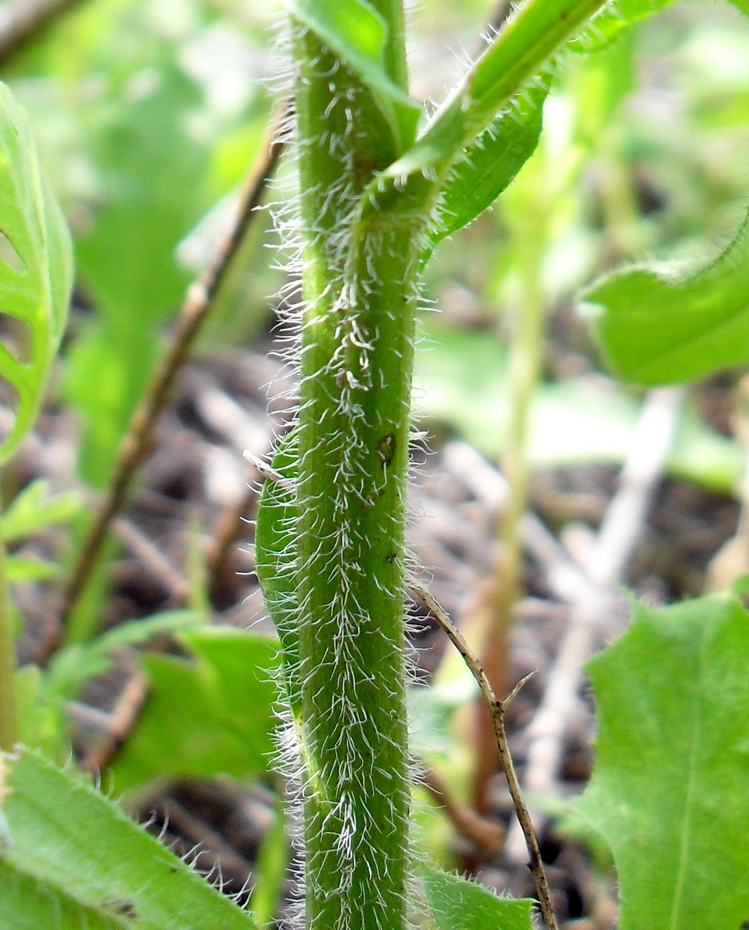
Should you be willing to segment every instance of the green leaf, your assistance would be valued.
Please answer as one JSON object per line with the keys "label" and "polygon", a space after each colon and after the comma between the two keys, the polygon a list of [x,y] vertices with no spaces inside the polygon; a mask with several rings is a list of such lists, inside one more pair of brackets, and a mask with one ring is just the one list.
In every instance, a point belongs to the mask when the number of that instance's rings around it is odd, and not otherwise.
{"label": "green leaf", "polygon": [[50,492],[50,482],[44,479],[36,479],[21,490],[11,502],[1,519],[3,539],[6,543],[16,541],[49,526],[70,521],[83,510],[83,498],[77,491],[68,491],[56,494]]}
{"label": "green leaf", "polygon": [[592,779],[578,807],[580,814],[609,842],[616,862],[621,902],[619,930],[721,930],[739,927],[749,913],[749,844],[745,843],[749,825],[749,689],[749,617],[735,594],[730,592],[655,610],[637,604],[633,622],[622,638],[587,664],[599,711],[597,759]]}
{"label": "green leaf", "polygon": [[[107,483],[123,431],[149,379],[159,343],[153,327],[179,307],[191,274],[176,262],[176,247],[208,207],[207,185],[211,139],[196,131],[196,125],[205,115],[201,90],[171,59],[175,51],[159,48],[159,57],[167,63],[148,72],[148,80],[133,78],[123,88],[117,80],[93,113],[90,145],[99,175],[99,202],[92,221],[76,244],[80,275],[102,318],[88,320],[68,354],[64,380],[65,395],[84,416],[86,424],[80,457],[83,478],[101,488]],[[206,117],[203,130],[210,125]]]}
{"label": "green leaf", "polygon": [[696,269],[677,270],[637,267],[614,272],[582,293],[581,300],[595,312],[595,329],[607,363],[618,376],[628,380],[653,385],[692,380],[724,367],[746,363],[749,359],[749,213],[733,241],[718,257]]}
{"label": "green leaf", "polygon": [[499,898],[477,883],[434,868],[421,867],[419,871],[423,880],[426,896],[431,909],[436,930],[532,930],[531,907],[535,902],[528,899],[507,900]]}
{"label": "green leaf", "polygon": [[[299,603],[297,593],[297,508],[295,495],[290,489],[268,479],[262,489],[256,525],[255,540],[256,568],[266,606],[277,631],[284,654],[284,675],[292,706],[297,706],[301,691],[301,683],[298,677],[299,655]],[[298,451],[297,433],[292,431],[282,442],[274,455],[272,465],[276,471],[290,481],[295,480]]]}
{"label": "green leaf", "polygon": [[118,755],[113,766],[115,789],[121,791],[162,776],[211,776],[220,772],[242,778],[267,770],[273,749],[275,686],[272,675],[279,662],[278,644],[274,639],[231,627],[207,627],[178,637],[190,654],[186,659],[163,655],[143,656],[142,663],[149,677],[151,688],[148,702],[136,729]]}
{"label": "green leaf", "polygon": [[465,153],[453,169],[443,187],[439,208],[437,227],[430,232],[429,255],[438,242],[466,226],[492,205],[497,198],[513,180],[523,165],[536,149],[541,132],[543,104],[549,91],[548,83],[544,84],[530,90],[526,96],[518,100],[510,111],[500,116]]}
{"label": "green leaf", "polygon": [[[461,160],[464,151],[472,147],[504,112],[511,111],[523,94],[531,93],[553,57],[604,4],[606,0],[526,0],[515,11],[491,44],[462,81],[453,89],[431,119],[419,139],[381,174],[366,193],[376,210],[379,206],[378,193],[387,189],[386,181],[395,181],[401,189],[405,180],[421,174],[424,178],[444,178],[446,172]],[[418,207],[429,201],[432,189],[426,184],[420,204],[417,184],[414,201]]]}
{"label": "green leaf", "polygon": [[741,12],[748,16],[749,16],[749,0],[730,0]]}
{"label": "green leaf", "polygon": [[612,4],[596,17],[580,38],[571,44],[571,50],[584,52],[597,51],[608,45],[624,31],[655,14],[671,4],[674,0],[617,0],[617,4]]}
{"label": "green leaf", "polygon": [[134,337],[145,330],[148,339],[154,338],[147,326],[171,314],[182,299],[190,275],[175,262],[175,248],[209,206],[204,186],[209,163],[209,143],[191,131],[190,120],[202,105],[201,89],[171,61],[152,73],[143,87],[116,87],[107,101],[108,107],[95,111],[101,122],[91,130],[91,147],[100,173],[101,201],[92,223],[76,246],[81,274],[115,335]]}
{"label": "green leaf", "polygon": [[[120,322],[92,320],[67,351],[63,376],[63,388],[66,399],[86,416],[86,428],[80,440],[78,466],[83,478],[97,487],[104,488],[113,468],[119,442],[125,430],[135,404],[147,385],[158,345],[152,330],[142,323],[132,307],[123,304],[117,312]],[[89,388],[94,382],[98,386],[95,392]]]}
{"label": "green leaf", "polygon": [[121,809],[88,784],[59,769],[34,752],[24,749],[18,759],[6,755],[8,793],[1,808],[8,825],[5,845],[0,838],[0,925],[6,930],[64,930],[128,928],[138,930],[246,930],[255,926],[249,917],[123,813]]}
{"label": "green leaf", "polygon": [[30,558],[14,555],[5,555],[5,570],[7,580],[14,583],[29,581],[45,581],[60,575],[61,569],[58,564],[35,558]]}
{"label": "green leaf", "polygon": [[470,95],[477,115],[500,107],[523,86],[528,85],[558,51],[606,5],[600,0],[524,0],[473,68],[469,78]]}
{"label": "green leaf", "polygon": [[387,120],[397,144],[398,151],[403,151],[413,143],[422,108],[392,81],[385,68],[385,48],[389,39],[385,21],[366,0],[284,0],[284,4],[291,15],[313,32],[354,71],[373,94],[379,108]]}
{"label": "green leaf", "polygon": [[19,742],[24,746],[42,751],[47,757],[61,764],[65,763],[70,757],[70,745],[67,739],[67,718],[65,704],[56,695],[50,694],[45,673],[37,665],[29,664],[18,669],[14,676],[19,722]]}
{"label": "green leaf", "polygon": [[280,807],[275,811],[273,820],[263,837],[253,871],[254,883],[250,905],[254,918],[259,925],[264,927],[273,926],[283,898],[283,889],[288,873],[290,846],[288,825]]}
{"label": "green leaf", "polygon": [[41,401],[51,363],[57,352],[66,321],[73,274],[70,237],[64,219],[41,174],[37,154],[25,115],[5,85],[0,84],[0,314],[13,323],[19,340],[9,339],[0,343],[0,375],[14,390],[18,401],[15,419],[9,434],[0,445],[0,463],[6,461],[15,451],[33,424]]}
{"label": "green leaf", "polygon": [[106,673],[112,665],[112,654],[117,648],[141,645],[160,635],[173,635],[194,627],[204,626],[207,622],[206,615],[199,611],[184,610],[159,613],[147,618],[122,623],[85,645],[75,644],[57,651],[50,661],[47,676],[50,688],[66,700],[76,697],[80,687],[87,679]]}

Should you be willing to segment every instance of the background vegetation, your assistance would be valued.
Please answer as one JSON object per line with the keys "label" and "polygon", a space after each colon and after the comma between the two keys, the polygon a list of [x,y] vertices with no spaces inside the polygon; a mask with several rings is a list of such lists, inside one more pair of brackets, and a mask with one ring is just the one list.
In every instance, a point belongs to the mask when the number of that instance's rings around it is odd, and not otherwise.
{"label": "background vegetation", "polygon": [[[256,540],[241,518],[256,515],[258,494],[242,485],[269,475],[255,459],[240,469],[242,447],[262,457],[289,422],[283,372],[271,364],[253,383],[274,379],[271,422],[247,415],[266,402],[241,384],[239,357],[257,366],[298,297],[288,281],[280,233],[258,202],[275,201],[276,227],[283,227],[291,167],[272,138],[285,66],[273,46],[281,5],[177,1],[87,0],[21,41],[0,38],[1,75],[26,113],[42,167],[75,241],[75,284],[67,327],[62,310],[71,281],[64,233],[50,200],[40,199],[52,285],[42,353],[34,324],[0,314],[4,354],[52,367],[40,420],[11,459],[42,398],[24,390],[4,362],[3,534],[19,668],[15,673],[18,733],[5,729],[4,750],[19,740],[32,750],[0,769],[0,921],[4,926],[181,927],[247,926],[249,919],[183,868],[179,892],[170,891],[171,862],[154,871],[154,846],[91,787],[49,761],[97,772],[131,811],[151,811],[159,792],[172,778],[228,777],[266,791],[262,840],[254,842],[251,920],[264,926],[289,904],[285,872],[291,857],[282,808],[283,782],[272,766],[277,648],[235,573],[256,567],[235,550]],[[512,627],[539,552],[525,514],[538,501],[533,477],[620,468],[622,490],[645,490],[589,520],[598,535],[577,567],[560,548],[554,558],[569,574],[559,589],[547,578],[546,598],[571,604],[571,630],[589,630],[570,682],[546,674],[527,716],[510,714],[537,818],[582,843],[596,890],[567,916],[610,927],[611,856],[617,866],[621,927],[738,927],[749,915],[743,834],[749,817],[745,739],[745,584],[736,581],[749,567],[746,519],[682,570],[626,574],[660,479],[697,491],[702,508],[744,501],[747,439],[746,382],[746,139],[749,122],[749,22],[737,6],[682,2],[626,27],[595,54],[569,53],[555,65],[540,144],[493,208],[451,237],[433,236],[435,254],[425,270],[425,305],[419,310],[414,397],[417,421],[437,450],[461,440],[507,476],[489,471],[506,500],[478,598],[461,591],[451,602],[498,695],[508,694],[518,678]],[[467,727],[475,695],[467,670],[448,661],[422,672],[435,687],[415,693],[411,710],[427,787],[415,793],[425,858],[448,868],[518,870],[511,829],[497,847],[494,749],[481,714]],[[598,705],[598,766],[581,803],[568,805],[555,796],[557,777],[533,782],[534,750],[521,735],[538,706],[576,707],[583,662],[612,630],[594,624],[615,608],[621,581],[647,596],[625,638],[588,666]],[[483,3],[428,0],[409,15],[412,97],[439,101],[483,45],[478,30],[506,12]],[[529,927],[528,901],[505,903],[429,867],[418,877],[435,926],[463,926],[450,908],[465,910],[467,926]],[[176,448],[174,422],[200,418],[218,383],[237,408],[202,421],[202,449],[222,449],[205,469],[206,496],[179,489],[192,449]],[[35,187],[24,132],[4,134],[3,190]],[[153,491],[185,501],[176,539],[139,520]],[[4,215],[0,228],[0,258],[8,276],[30,263]],[[159,579],[155,594],[121,572],[133,550]],[[715,316],[691,342],[671,334],[707,309]],[[642,387],[706,376],[724,372],[685,391]],[[123,867],[95,868],[114,844]],[[468,853],[446,833],[446,823],[473,843]],[[648,260],[656,264],[603,278],[614,269]],[[546,92],[543,85],[527,93],[529,108]],[[560,539],[569,519],[554,516]],[[189,355],[193,374],[178,374]]]}

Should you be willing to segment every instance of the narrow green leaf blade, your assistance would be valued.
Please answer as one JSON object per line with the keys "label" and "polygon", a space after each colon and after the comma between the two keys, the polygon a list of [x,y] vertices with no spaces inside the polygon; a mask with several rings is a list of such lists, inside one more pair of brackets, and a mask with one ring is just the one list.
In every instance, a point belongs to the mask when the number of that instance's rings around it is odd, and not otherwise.
{"label": "narrow green leaf blade", "polygon": [[595,330],[608,365],[620,378],[651,385],[692,380],[724,367],[746,363],[749,359],[749,218],[748,214],[735,238],[726,249],[707,265],[680,272],[644,267],[636,267],[615,272],[582,293],[581,300],[595,312]]}
{"label": "narrow green leaf blade", "polygon": [[68,700],[77,697],[80,686],[88,679],[107,672],[112,663],[112,654],[117,648],[142,645],[157,636],[181,633],[190,628],[207,625],[208,619],[203,612],[191,610],[182,610],[159,613],[146,618],[121,623],[89,643],[71,645],[57,651],[50,661],[47,673],[49,688],[63,699]]}
{"label": "narrow green leaf blade", "polygon": [[356,73],[373,94],[392,131],[399,151],[403,151],[413,143],[422,108],[391,80],[384,66],[386,44],[389,38],[385,21],[366,0],[282,0],[291,15],[311,30]]}
{"label": "narrow green leaf blade", "polygon": [[586,52],[599,50],[608,45],[625,30],[650,17],[671,4],[674,0],[617,0],[617,4],[612,4],[596,17],[593,23],[576,42],[570,45],[572,50]]}
{"label": "narrow green leaf blade", "polygon": [[552,57],[606,5],[602,0],[524,0],[473,68],[469,80],[470,95],[475,104],[476,114],[495,111],[524,85],[544,68]]}
{"label": "narrow green leaf blade", "polygon": [[424,867],[420,870],[428,903],[431,909],[436,930],[532,930],[531,907],[535,902],[528,899],[507,900],[501,899],[475,882],[435,868]]}
{"label": "narrow green leaf blade", "polygon": [[116,758],[113,768],[115,789],[121,791],[163,776],[208,776],[223,773],[242,778],[267,770],[274,747],[272,735],[276,722],[274,712],[277,688],[271,676],[279,661],[279,651],[276,639],[229,627],[207,627],[182,634],[179,638],[192,657],[185,659],[163,655],[146,656],[141,660],[151,683],[149,699],[136,729]]}
{"label": "narrow green leaf blade", "polygon": [[[292,706],[296,706],[300,697],[301,683],[298,676],[299,656],[299,602],[297,594],[297,506],[294,491],[268,479],[262,489],[256,524],[255,541],[256,568],[266,606],[277,631],[284,654],[284,675]],[[296,476],[297,451],[298,445],[296,434],[292,432],[283,440],[273,458],[273,469],[289,481],[293,481]]]}
{"label": "narrow green leaf blade", "polygon": [[0,84],[0,246],[0,312],[21,324],[21,349],[0,343],[0,376],[15,389],[18,404],[14,422],[9,434],[0,445],[0,463],[6,461],[15,451],[34,422],[42,396],[50,366],[58,348],[65,325],[72,282],[72,248],[66,223],[42,176],[35,146],[23,111],[5,85]]}
{"label": "narrow green leaf blade", "polygon": [[60,575],[61,567],[56,563],[46,561],[36,558],[27,558],[11,554],[5,556],[5,567],[6,577],[9,582],[15,583],[31,581],[44,581]]}
{"label": "narrow green leaf blade", "polygon": [[636,607],[633,623],[623,637],[587,665],[598,705],[599,731],[595,771],[577,810],[609,842],[617,866],[621,906],[619,930],[722,930],[739,926],[749,913],[749,844],[745,843],[749,824],[749,698],[749,616],[733,593],[715,595],[665,608]]}
{"label": "narrow green leaf blade", "polygon": [[515,101],[514,106],[495,121],[466,152],[452,170],[442,189],[437,225],[430,234],[430,241],[427,254],[431,254],[438,242],[466,226],[492,205],[497,198],[509,185],[537,147],[541,131],[543,104],[549,91],[548,83],[530,90],[527,95]]}
{"label": "narrow green leaf blade", "polygon": [[23,750],[19,758],[4,757],[8,766],[7,793],[2,809],[7,822],[7,840],[0,839],[0,925],[6,930],[105,928],[129,928],[137,930],[244,930],[254,927],[252,920],[122,812],[120,808],[88,784],[61,770],[30,750]]}
{"label": "narrow green leaf blade", "polygon": [[1,520],[3,539],[7,542],[15,541],[54,524],[68,522],[80,513],[84,508],[83,496],[76,491],[67,491],[60,493],[53,493],[47,480],[37,478],[19,492],[2,515]]}

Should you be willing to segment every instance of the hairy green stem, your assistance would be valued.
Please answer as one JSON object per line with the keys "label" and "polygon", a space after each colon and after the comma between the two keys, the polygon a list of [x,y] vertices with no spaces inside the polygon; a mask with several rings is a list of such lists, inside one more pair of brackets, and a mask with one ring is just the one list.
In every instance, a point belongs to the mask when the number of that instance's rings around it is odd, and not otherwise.
{"label": "hairy green stem", "polygon": [[[297,63],[296,102],[302,221],[304,315],[302,331],[298,478],[300,627],[299,631],[300,715],[297,721],[305,764],[304,807],[306,871],[306,927],[310,930],[397,930],[406,926],[409,799],[404,655],[403,548],[416,273],[424,218],[375,212],[362,219],[358,201],[369,182],[399,154],[386,123],[361,84],[309,30],[297,29],[294,50]],[[388,67],[392,79],[405,87],[401,13],[398,4],[382,3],[378,12],[391,24]]]}
{"label": "hairy green stem", "polygon": [[11,608],[5,562],[5,548],[3,539],[0,534],[0,750],[10,752],[18,741],[18,724],[14,677],[16,666],[15,644],[13,634]]}
{"label": "hairy green stem", "polygon": [[[409,786],[403,640],[403,551],[414,318],[418,270],[427,228],[440,187],[466,146],[494,120],[512,95],[547,63],[548,58],[604,0],[557,0],[561,24],[548,35],[538,28],[538,0],[529,0],[518,14],[503,50],[488,53],[418,143],[404,155],[404,144],[372,93],[311,28],[292,22],[303,261],[300,410],[296,434],[298,446],[295,598],[298,604],[298,641],[293,634],[284,649],[292,659],[290,698],[302,761],[307,930],[403,930],[407,924]],[[383,62],[389,81],[405,91],[407,87],[401,0],[370,0],[388,30]],[[515,53],[526,37],[531,42],[507,75],[498,65],[509,46]],[[324,33],[300,3],[301,17]]]}

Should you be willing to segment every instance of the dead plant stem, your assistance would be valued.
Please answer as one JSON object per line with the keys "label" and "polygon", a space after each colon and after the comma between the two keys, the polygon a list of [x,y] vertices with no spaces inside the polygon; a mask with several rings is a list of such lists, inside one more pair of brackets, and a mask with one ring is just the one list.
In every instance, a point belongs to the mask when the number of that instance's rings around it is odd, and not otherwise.
{"label": "dead plant stem", "polygon": [[[520,526],[527,507],[529,466],[527,450],[532,407],[538,384],[545,323],[545,299],[539,280],[546,235],[544,213],[536,220],[522,223],[516,231],[518,253],[522,255],[522,298],[512,323],[514,330],[510,345],[510,419],[507,444],[502,457],[503,469],[508,481],[509,492],[499,531],[499,550],[496,574],[486,588],[487,624],[482,651],[483,666],[496,693],[505,693],[509,685],[509,649],[508,638],[516,605],[523,593],[523,549]],[[485,814],[487,786],[496,769],[497,758],[491,738],[493,723],[483,703],[477,709],[475,764],[473,776],[473,800],[477,810]]]}
{"label": "dead plant stem", "polygon": [[84,589],[97,561],[113,520],[121,510],[134,475],[147,453],[154,425],[165,406],[178,372],[185,363],[195,339],[213,306],[219,289],[233,258],[245,236],[281,153],[282,143],[278,141],[278,130],[289,106],[284,104],[279,114],[270,124],[264,141],[243,185],[234,221],[221,242],[211,262],[188,290],[168,349],[154,375],[145,396],[133,415],[121,445],[114,475],[97,511],[62,599],[61,622],[64,627]]}
{"label": "dead plant stem", "polygon": [[524,836],[529,857],[529,865],[544,921],[550,930],[559,930],[552,905],[549,885],[541,857],[537,838],[528,809],[523,798],[518,778],[511,758],[504,720],[507,707],[530,675],[517,683],[506,699],[498,699],[480,662],[473,654],[465,639],[452,622],[446,612],[426,588],[415,580],[409,580],[408,587],[419,598],[459,652],[478,685],[490,711],[501,766],[506,778],[518,821]]}

